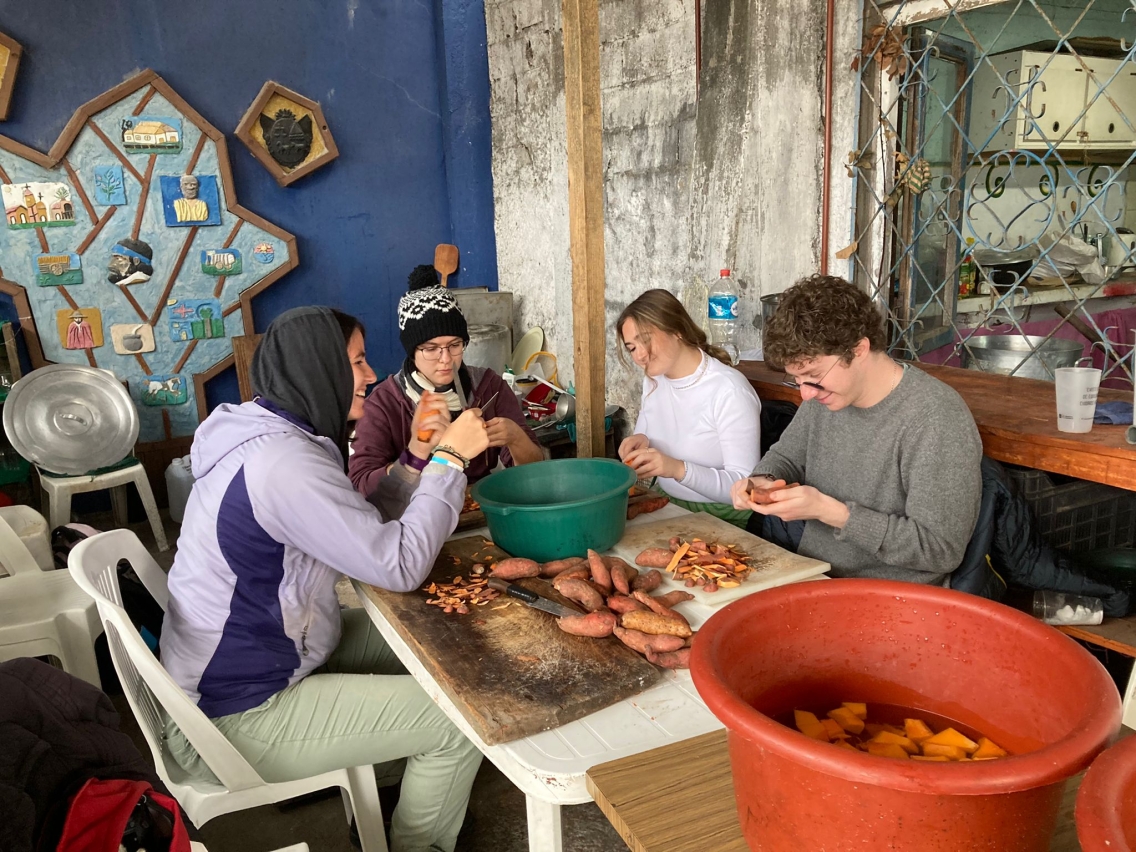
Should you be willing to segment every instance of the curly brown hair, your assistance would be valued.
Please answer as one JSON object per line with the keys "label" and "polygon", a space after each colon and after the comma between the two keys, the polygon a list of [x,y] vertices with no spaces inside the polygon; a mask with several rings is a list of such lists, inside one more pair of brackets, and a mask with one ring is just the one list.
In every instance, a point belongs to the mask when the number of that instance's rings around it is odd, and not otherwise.
{"label": "curly brown hair", "polygon": [[850,363],[852,349],[866,337],[873,352],[886,350],[887,340],[883,316],[867,294],[848,281],[839,277],[817,274],[800,280],[782,294],[776,310],[763,329],[763,350],[765,359],[775,366],[783,366],[825,355],[840,355]]}

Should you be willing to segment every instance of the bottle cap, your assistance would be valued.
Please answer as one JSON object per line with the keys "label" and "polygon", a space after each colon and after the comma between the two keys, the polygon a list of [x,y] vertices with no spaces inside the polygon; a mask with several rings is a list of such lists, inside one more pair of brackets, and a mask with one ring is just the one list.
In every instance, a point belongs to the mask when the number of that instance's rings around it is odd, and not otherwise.
{"label": "bottle cap", "polygon": [[720,269],[720,277],[729,277],[731,273],[731,269]]}

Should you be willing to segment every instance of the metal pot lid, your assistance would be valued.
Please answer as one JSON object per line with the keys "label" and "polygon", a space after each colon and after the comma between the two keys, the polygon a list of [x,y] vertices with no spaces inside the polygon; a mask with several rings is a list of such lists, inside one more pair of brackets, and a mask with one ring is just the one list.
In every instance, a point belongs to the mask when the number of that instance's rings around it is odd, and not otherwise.
{"label": "metal pot lid", "polygon": [[138,413],[123,384],[110,372],[86,366],[55,364],[34,371],[14,384],[4,405],[3,422],[5,432],[14,449],[24,458],[53,473],[76,475],[117,463],[131,453],[139,432]]}

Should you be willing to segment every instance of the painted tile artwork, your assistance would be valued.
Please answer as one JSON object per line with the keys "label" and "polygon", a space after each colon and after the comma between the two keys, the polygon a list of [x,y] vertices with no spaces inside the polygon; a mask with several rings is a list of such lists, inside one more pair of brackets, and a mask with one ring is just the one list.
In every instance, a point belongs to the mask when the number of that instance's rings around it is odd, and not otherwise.
{"label": "painted tile artwork", "polygon": [[93,200],[96,205],[105,206],[125,206],[127,202],[123,169],[121,165],[107,165],[105,166],[96,166],[94,170],[94,193]]}
{"label": "painted tile artwork", "polygon": [[183,374],[175,374],[165,375],[153,374],[142,378],[142,387],[141,400],[142,404],[148,406],[180,405],[188,402],[188,389],[186,378]]}
{"label": "painted tile artwork", "polygon": [[101,347],[104,342],[101,310],[97,308],[68,308],[56,312],[56,325],[60,340],[64,349],[74,350],[91,349]]}
{"label": "painted tile artwork", "polygon": [[143,115],[121,119],[122,145],[128,154],[168,154],[179,153],[182,149],[182,124],[179,118]]}
{"label": "painted tile artwork", "polygon": [[270,243],[263,242],[257,244],[254,248],[254,255],[257,261],[263,263],[271,263],[274,258],[274,246]]}
{"label": "painted tile artwork", "polygon": [[66,183],[37,183],[9,184],[0,185],[0,194],[3,200],[7,225],[11,229],[29,229],[41,227],[73,226],[75,222],[75,206],[70,189]]}
{"label": "painted tile artwork", "polygon": [[110,328],[111,340],[114,351],[119,354],[126,355],[131,355],[155,351],[156,346],[153,327],[147,323],[140,323],[136,324],[112,324]]}
{"label": "painted tile artwork", "polygon": [[36,283],[40,286],[67,286],[80,284],[83,280],[83,275],[80,256],[75,253],[60,253],[58,254],[36,254],[35,262]]}
{"label": "painted tile artwork", "polygon": [[183,175],[179,176],[161,175],[160,180],[163,211],[166,227],[188,227],[220,224],[220,214],[219,195],[216,177],[212,175]]}
{"label": "painted tile artwork", "polygon": [[170,320],[170,335],[172,341],[184,341],[221,338],[225,337],[224,321],[220,301],[216,299],[174,299],[169,301],[166,310]]}
{"label": "painted tile artwork", "polygon": [[242,270],[242,255],[240,250],[229,248],[203,250],[200,255],[202,272],[208,275],[219,276],[224,275],[226,276],[240,274]]}

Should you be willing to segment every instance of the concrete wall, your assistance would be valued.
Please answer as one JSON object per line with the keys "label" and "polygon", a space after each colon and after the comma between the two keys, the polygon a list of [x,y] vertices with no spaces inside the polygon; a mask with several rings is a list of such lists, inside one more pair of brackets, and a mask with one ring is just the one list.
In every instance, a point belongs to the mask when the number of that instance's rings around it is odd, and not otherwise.
{"label": "concrete wall", "polygon": [[[601,0],[601,65],[604,120],[607,315],[609,323],[608,400],[637,410],[641,375],[621,366],[610,326],[623,307],[646,288],[662,287],[677,293],[697,275],[709,284],[723,265],[733,269],[742,289],[742,349],[753,348],[760,340],[750,321],[759,308],[758,296],[781,291],[799,277],[817,270],[820,245],[825,4],[822,0],[706,0],[703,4],[702,80],[696,95],[694,0]],[[550,347],[559,355],[563,381],[571,377],[571,281],[567,211],[563,64],[559,0],[487,0],[486,9],[493,126],[493,169],[500,288],[517,294],[517,327],[544,326]],[[855,43],[855,20],[841,38]],[[849,134],[853,109],[847,107],[842,118]],[[838,55],[837,67],[847,69],[848,56]],[[848,240],[834,235],[834,251]]]}

